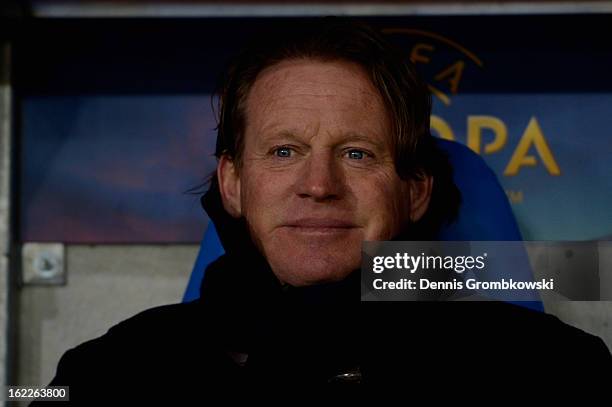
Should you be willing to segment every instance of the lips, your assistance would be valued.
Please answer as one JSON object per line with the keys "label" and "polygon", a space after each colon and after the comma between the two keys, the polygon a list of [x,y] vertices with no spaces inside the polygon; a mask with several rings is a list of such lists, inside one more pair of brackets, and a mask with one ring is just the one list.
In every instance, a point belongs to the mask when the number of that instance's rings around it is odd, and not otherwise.
{"label": "lips", "polygon": [[286,223],[286,226],[289,227],[309,229],[347,229],[356,227],[356,225],[352,222],[340,219],[328,218],[303,218],[295,220]]}
{"label": "lips", "polygon": [[285,229],[291,232],[307,235],[316,235],[320,236],[329,235],[338,235],[346,233],[357,226],[353,223],[342,219],[328,218],[303,218],[291,221],[285,224]]}

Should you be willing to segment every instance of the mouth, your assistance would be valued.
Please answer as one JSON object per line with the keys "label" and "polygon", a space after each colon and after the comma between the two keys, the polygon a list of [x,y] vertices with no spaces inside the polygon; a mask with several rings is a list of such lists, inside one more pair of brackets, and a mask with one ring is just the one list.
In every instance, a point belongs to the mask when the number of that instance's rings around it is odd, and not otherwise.
{"label": "mouth", "polygon": [[342,234],[347,232],[357,227],[354,223],[342,219],[326,218],[303,218],[291,221],[284,225],[284,227],[294,232],[305,234],[325,235]]}

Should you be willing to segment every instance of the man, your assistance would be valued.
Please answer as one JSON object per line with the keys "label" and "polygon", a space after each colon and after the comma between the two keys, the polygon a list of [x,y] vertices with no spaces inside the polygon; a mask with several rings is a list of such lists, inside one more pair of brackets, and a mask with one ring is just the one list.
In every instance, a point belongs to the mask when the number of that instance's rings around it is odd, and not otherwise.
{"label": "man", "polygon": [[199,301],[150,309],[110,329],[107,334],[69,351],[62,358],[52,385],[69,385],[72,401],[119,397],[193,397],[205,399],[221,392],[226,402],[248,389],[274,398],[287,390],[310,391],[329,386],[355,394],[355,385],[392,386],[402,396],[436,389],[436,395],[459,397],[467,394],[452,392],[468,382],[467,396],[475,385],[507,390],[517,380],[529,387],[549,381],[565,392],[562,383],[573,382],[574,390],[590,392],[597,388],[592,381],[588,387],[578,386],[579,379],[597,380],[610,377],[611,356],[601,340],[563,324],[553,317],[504,303],[360,303],[360,251],[362,240],[430,240],[439,226],[454,219],[460,200],[448,162],[436,148],[429,131],[430,99],[425,87],[406,60],[371,27],[324,18],[265,33],[232,61],[220,86],[217,150],[218,168],[202,202],[220,234],[226,253],[207,268]]}

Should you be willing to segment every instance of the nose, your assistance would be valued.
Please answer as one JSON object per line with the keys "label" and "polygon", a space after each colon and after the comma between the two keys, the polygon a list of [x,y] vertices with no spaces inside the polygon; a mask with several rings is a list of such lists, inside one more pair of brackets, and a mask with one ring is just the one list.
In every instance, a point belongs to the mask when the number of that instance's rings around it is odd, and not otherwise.
{"label": "nose", "polygon": [[305,198],[310,198],[316,201],[325,201],[336,200],[341,197],[343,188],[343,179],[342,170],[334,158],[332,153],[322,152],[316,153],[312,152],[303,164],[302,170],[297,181],[297,192],[300,197]]}

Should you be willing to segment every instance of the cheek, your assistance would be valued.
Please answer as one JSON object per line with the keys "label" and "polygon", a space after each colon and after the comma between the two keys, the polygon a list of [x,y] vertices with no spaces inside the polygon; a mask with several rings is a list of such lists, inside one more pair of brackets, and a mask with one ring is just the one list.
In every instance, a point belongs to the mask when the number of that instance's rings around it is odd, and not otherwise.
{"label": "cheek", "polygon": [[241,203],[243,210],[242,214],[252,226],[265,229],[276,217],[282,213],[282,209],[287,201],[287,192],[289,188],[285,177],[280,174],[276,176],[273,174],[263,173],[251,168],[244,168],[241,179]]}
{"label": "cheek", "polygon": [[270,200],[270,192],[266,189],[270,187],[270,184],[263,182],[260,177],[245,171],[241,181],[241,203],[243,210],[243,216],[247,218],[252,223],[251,219],[257,215],[261,215],[264,212],[256,209],[259,208],[266,207],[268,198]]}
{"label": "cheek", "polygon": [[382,175],[377,177],[373,177],[366,183],[360,183],[356,194],[358,201],[357,206],[361,216],[365,221],[364,240],[389,240],[399,233],[402,227],[409,218],[408,192],[405,184],[397,177]]}

